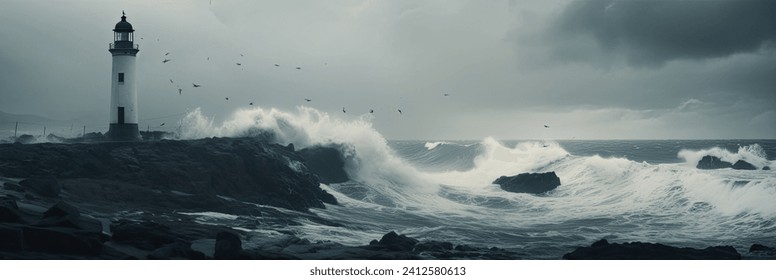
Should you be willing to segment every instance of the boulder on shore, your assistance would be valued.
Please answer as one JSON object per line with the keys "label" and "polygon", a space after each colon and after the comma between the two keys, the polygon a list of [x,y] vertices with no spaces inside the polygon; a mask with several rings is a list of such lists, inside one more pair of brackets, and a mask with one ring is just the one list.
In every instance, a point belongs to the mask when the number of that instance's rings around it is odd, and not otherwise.
{"label": "boulder on shore", "polygon": [[524,173],[513,176],[501,176],[492,183],[500,185],[502,189],[509,192],[538,194],[550,191],[561,185],[560,180],[554,172],[549,172],[545,173]]}
{"label": "boulder on shore", "polygon": [[588,247],[582,247],[578,248],[572,252],[564,255],[562,259],[577,260],[734,260],[741,259],[741,255],[731,246],[714,246],[703,249],[685,248],[681,248],[655,243],[648,243],[636,242],[617,244],[619,243],[609,243],[605,238],[594,243]]}
{"label": "boulder on shore", "polygon": [[404,235],[398,235],[396,232],[392,231],[383,236],[375,245],[383,248],[390,251],[411,251],[419,241],[415,239]]}
{"label": "boulder on shore", "polygon": [[11,223],[20,222],[21,219],[18,206],[15,200],[8,197],[0,197],[0,223]]}
{"label": "boulder on shore", "polygon": [[60,185],[57,179],[48,177],[50,178],[32,178],[23,180],[19,182],[19,185],[41,196],[54,198],[59,196],[61,189]]}
{"label": "boulder on shore", "polygon": [[215,246],[214,259],[228,260],[232,260],[239,259],[242,251],[242,243],[240,237],[236,233],[228,231],[222,231],[217,234]]}
{"label": "boulder on shore", "polygon": [[750,253],[753,252],[759,252],[776,253],[776,248],[769,247],[761,244],[754,244],[750,247],[749,251]]}
{"label": "boulder on shore", "polygon": [[81,228],[80,215],[80,211],[75,207],[63,201],[60,201],[43,213],[43,218],[35,225],[45,227],[58,227]]}

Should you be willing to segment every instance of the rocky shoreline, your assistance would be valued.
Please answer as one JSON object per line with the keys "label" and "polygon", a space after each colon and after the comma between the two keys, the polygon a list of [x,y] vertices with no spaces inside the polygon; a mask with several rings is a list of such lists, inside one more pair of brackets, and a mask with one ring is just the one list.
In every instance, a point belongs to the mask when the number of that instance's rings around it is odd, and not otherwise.
{"label": "rocky shoreline", "polygon": [[[337,204],[336,199],[320,187],[320,182],[342,182],[348,179],[338,147],[319,147],[297,150],[292,145],[281,146],[260,138],[212,138],[181,141],[104,142],[60,144],[0,144],[0,259],[487,259],[531,259],[519,249],[478,247],[435,240],[420,240],[391,231],[367,244],[352,247],[329,241],[312,242],[282,230],[296,224],[299,217],[316,223],[339,227],[345,226],[320,218],[308,210]],[[639,243],[611,244],[601,240],[589,247],[583,247],[562,257],[568,259],[738,259],[742,256],[732,247],[709,249],[676,248],[659,244]],[[275,228],[283,234],[269,238],[246,234],[244,230],[258,226]],[[776,259],[776,249],[756,244],[749,253],[761,258]],[[216,213],[230,219],[230,226],[203,220],[195,213]]]}

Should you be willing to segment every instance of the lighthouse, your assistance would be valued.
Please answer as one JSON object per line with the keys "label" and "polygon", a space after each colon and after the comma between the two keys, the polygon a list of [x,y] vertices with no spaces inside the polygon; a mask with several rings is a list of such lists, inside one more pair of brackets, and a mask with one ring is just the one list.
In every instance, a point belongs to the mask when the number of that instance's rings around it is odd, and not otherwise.
{"label": "lighthouse", "polygon": [[110,116],[110,121],[109,130],[107,134],[108,138],[113,141],[131,141],[140,139],[138,124],[137,91],[136,84],[136,56],[139,51],[139,46],[133,42],[133,34],[134,30],[132,26],[126,19],[124,12],[122,12],[121,21],[116,24],[114,30],[114,42],[109,44],[109,51],[112,56],[111,91]]}

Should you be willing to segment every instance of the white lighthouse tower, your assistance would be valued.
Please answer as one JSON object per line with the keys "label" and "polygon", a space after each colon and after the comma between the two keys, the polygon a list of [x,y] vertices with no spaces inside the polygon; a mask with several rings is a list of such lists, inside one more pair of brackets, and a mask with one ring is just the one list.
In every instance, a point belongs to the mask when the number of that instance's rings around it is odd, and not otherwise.
{"label": "white lighthouse tower", "polygon": [[109,45],[109,50],[112,55],[110,125],[107,135],[110,140],[117,141],[125,141],[140,140],[138,125],[137,91],[136,84],[136,56],[139,51],[139,46],[133,42],[133,34],[134,30],[131,24],[127,21],[123,11],[121,21],[115,25],[114,34],[114,42]]}

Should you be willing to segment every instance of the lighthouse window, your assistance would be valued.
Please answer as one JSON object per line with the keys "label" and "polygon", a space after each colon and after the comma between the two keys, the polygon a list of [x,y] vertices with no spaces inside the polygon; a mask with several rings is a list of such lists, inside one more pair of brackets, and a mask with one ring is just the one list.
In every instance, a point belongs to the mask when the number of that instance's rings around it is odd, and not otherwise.
{"label": "lighthouse window", "polygon": [[129,41],[129,33],[123,32],[117,32],[117,40],[115,41]]}
{"label": "lighthouse window", "polygon": [[123,83],[124,81],[124,73],[118,73],[118,82]]}

